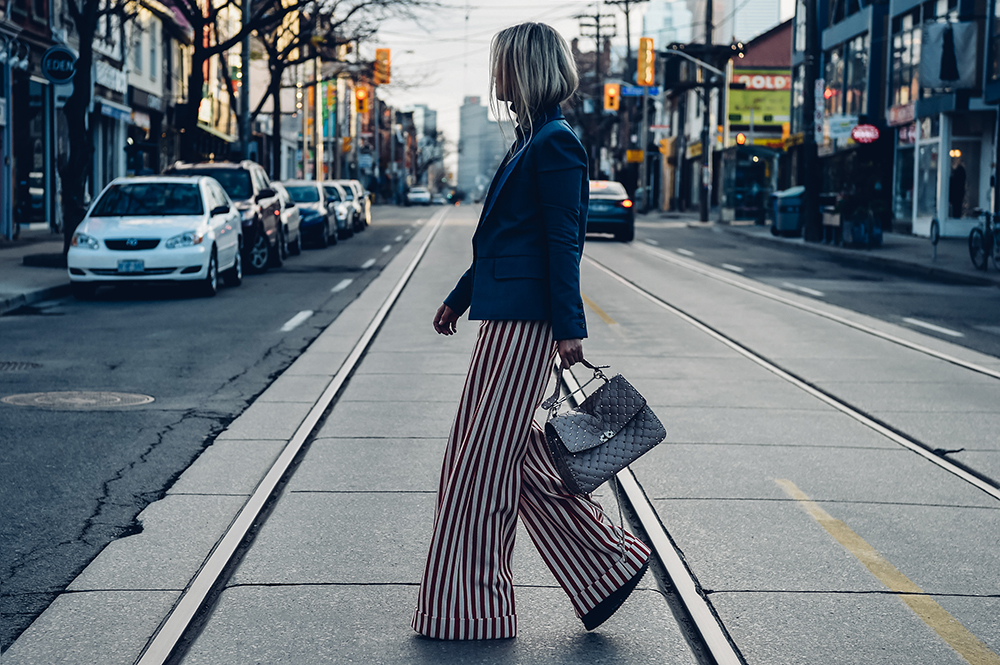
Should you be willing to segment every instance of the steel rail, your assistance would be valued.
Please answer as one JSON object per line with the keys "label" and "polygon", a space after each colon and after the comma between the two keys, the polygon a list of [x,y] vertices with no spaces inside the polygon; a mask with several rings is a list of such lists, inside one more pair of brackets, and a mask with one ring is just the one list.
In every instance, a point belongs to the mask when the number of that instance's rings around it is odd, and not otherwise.
{"label": "steel rail", "polygon": [[670,251],[643,245],[633,245],[639,250],[661,260],[755,294],[844,325],[893,343],[955,365],[1000,380],[1000,371],[979,365],[882,331],[852,320],[742,282],[699,263],[677,257]]}
{"label": "steel rail", "polygon": [[136,661],[136,665],[164,665],[169,659],[248,533],[274,493],[279,483],[368,348],[435,236],[448,212],[446,207],[437,216],[427,237],[336,374],[221,538]]}
{"label": "steel rail", "polygon": [[[682,603],[694,622],[695,628],[717,665],[744,665],[727,633],[701,593],[691,573],[680,557],[658,515],[638,483],[631,469],[627,467],[616,475],[617,481],[650,540],[655,554],[663,565]],[[571,370],[560,374],[572,403],[577,407],[583,399],[577,397],[581,387]]]}
{"label": "steel rail", "polygon": [[745,346],[650,292],[608,267],[590,257],[584,256],[589,263],[633,291],[676,316],[786,381],[901,446],[906,448],[1000,501],[1000,488],[996,484],[957,464],[940,456],[917,440],[894,430],[829,393],[818,388],[761,356]]}

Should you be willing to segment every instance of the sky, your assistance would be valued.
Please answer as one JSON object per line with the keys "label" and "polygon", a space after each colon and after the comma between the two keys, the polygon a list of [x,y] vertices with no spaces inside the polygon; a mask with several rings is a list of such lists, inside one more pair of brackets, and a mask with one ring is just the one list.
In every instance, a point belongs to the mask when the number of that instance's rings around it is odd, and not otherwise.
{"label": "sky", "polygon": [[[468,4],[457,0],[440,0],[442,6],[420,14],[417,20],[392,19],[382,24],[375,41],[363,46],[362,54],[373,58],[375,47],[391,48],[391,85],[379,87],[379,97],[396,107],[425,103],[437,112],[438,129],[446,134],[446,166],[454,170],[459,127],[459,109],[465,96],[480,96],[485,105],[488,99],[488,61],[490,40],[497,31],[526,20],[547,23],[560,32],[567,41],[579,36],[581,51],[593,51],[594,39],[581,37],[580,22],[574,16],[584,12],[594,14],[595,3],[576,0],[468,0]],[[614,14],[617,25],[617,37],[612,40],[613,46],[625,50],[625,17],[617,7],[601,4],[601,13]],[[639,4],[631,13],[631,41],[634,50],[641,35],[643,6]],[[791,16],[791,1],[782,0],[782,16]]]}

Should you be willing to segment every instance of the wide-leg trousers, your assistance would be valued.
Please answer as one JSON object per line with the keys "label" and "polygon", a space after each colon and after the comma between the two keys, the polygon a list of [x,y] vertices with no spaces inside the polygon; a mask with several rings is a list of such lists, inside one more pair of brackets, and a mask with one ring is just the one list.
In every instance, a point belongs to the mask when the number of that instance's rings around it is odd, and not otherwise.
{"label": "wide-leg trousers", "polygon": [[550,323],[543,321],[484,321],[481,325],[457,414],[449,437],[441,474],[432,538],[412,624],[416,631],[431,638],[460,640],[510,638],[517,634],[511,563],[518,514],[539,553],[570,600],[578,616],[583,616],[635,575],[649,557],[649,550],[643,543],[608,520],[598,504],[589,497],[570,493],[560,478],[546,448],[543,431],[532,419],[551,377],[556,354]]}

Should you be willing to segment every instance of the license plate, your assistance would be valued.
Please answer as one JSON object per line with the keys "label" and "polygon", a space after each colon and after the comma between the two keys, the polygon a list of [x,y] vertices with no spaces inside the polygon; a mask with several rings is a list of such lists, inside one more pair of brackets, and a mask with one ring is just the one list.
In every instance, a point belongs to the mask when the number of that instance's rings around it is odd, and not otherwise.
{"label": "license plate", "polygon": [[144,260],[120,260],[118,263],[118,267],[117,272],[126,274],[143,273],[144,271]]}

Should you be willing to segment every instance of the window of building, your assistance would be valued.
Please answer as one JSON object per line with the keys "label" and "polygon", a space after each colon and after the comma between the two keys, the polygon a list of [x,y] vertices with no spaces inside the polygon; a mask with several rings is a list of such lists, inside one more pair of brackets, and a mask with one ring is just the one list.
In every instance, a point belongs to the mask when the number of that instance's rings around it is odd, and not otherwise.
{"label": "window of building", "polygon": [[914,102],[918,94],[918,76],[921,40],[920,17],[920,7],[895,18],[892,23],[892,59],[890,79],[890,106],[901,106]]}
{"label": "window of building", "polygon": [[133,56],[133,69],[136,73],[141,75],[143,72],[143,28],[137,21],[134,25],[132,50]]}
{"label": "window of building", "polygon": [[806,0],[797,0],[796,5],[794,35],[793,47],[795,52],[804,52],[806,48],[806,40],[807,36],[806,27],[806,13],[808,9]]}
{"label": "window of building", "polygon": [[843,106],[844,70],[843,44],[825,53],[825,68],[824,111],[827,116],[843,114]]}
{"label": "window of building", "polygon": [[158,49],[158,31],[154,30],[149,30],[149,49],[150,59],[149,57],[150,67],[149,78],[154,81],[157,79],[157,69],[159,68]]}
{"label": "window of building", "polygon": [[989,18],[989,32],[988,71],[989,81],[994,82],[1000,80],[1000,2],[995,2],[993,16]]}
{"label": "window of building", "polygon": [[860,11],[861,7],[861,0],[831,0],[830,5],[830,25],[835,24]]}
{"label": "window of building", "polygon": [[845,62],[846,68],[845,79],[845,105],[844,112],[848,115],[859,115],[868,114],[867,98],[869,55],[869,37],[867,33],[856,37],[845,44]]}
{"label": "window of building", "polygon": [[48,0],[33,0],[32,4],[33,14],[34,18],[39,21],[48,21]]}

